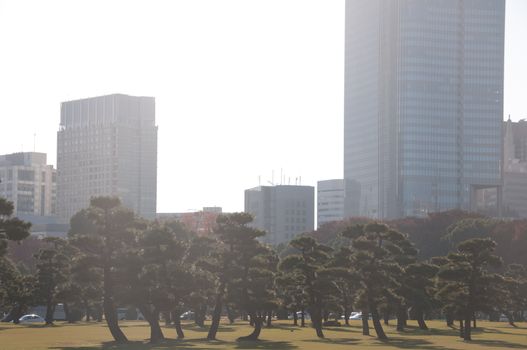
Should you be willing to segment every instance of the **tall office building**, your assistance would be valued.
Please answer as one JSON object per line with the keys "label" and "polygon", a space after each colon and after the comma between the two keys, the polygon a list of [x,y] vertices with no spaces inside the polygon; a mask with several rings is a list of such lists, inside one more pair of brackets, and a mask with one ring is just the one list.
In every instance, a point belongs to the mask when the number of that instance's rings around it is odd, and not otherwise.
{"label": "tall office building", "polygon": [[137,97],[119,94],[110,95],[65,102],[61,104],[61,118],[57,146],[58,194],[58,212],[61,217],[68,219],[79,210],[88,206],[90,198],[96,196],[118,196],[126,206],[145,218],[154,218],[156,213],[157,171],[157,127],[155,123],[155,100],[151,97]]}
{"label": "tall office building", "polygon": [[267,232],[262,240],[267,243],[275,245],[289,241],[297,235],[306,232],[311,232],[314,228],[314,188],[311,186],[287,185],[279,185],[275,186],[261,186],[249,189],[245,191],[245,212],[252,214],[254,218],[252,226]]}
{"label": "tall office building", "polygon": [[4,197],[13,203],[14,207],[14,214],[26,220],[36,216],[55,216],[56,207],[56,171],[53,166],[47,164],[47,156],[45,153],[31,152],[22,152],[4,155],[0,155],[0,197]]}
{"label": "tall office building", "polygon": [[358,182],[361,188],[360,215],[378,218],[392,218],[404,216],[421,216],[427,213],[457,208],[468,210],[474,209],[477,191],[487,188],[496,188],[500,194],[501,180],[503,93],[505,0],[346,0],[345,97],[344,178]]}

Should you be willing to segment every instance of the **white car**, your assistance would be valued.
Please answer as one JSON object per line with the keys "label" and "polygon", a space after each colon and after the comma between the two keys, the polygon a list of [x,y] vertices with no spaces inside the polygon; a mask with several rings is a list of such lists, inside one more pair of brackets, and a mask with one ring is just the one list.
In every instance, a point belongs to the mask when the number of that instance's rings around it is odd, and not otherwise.
{"label": "white car", "polygon": [[349,320],[361,320],[362,318],[362,312],[352,312],[349,317]]}
{"label": "white car", "polygon": [[21,323],[44,323],[45,321],[45,319],[38,315],[34,314],[28,314],[23,316],[19,319],[20,324]]}

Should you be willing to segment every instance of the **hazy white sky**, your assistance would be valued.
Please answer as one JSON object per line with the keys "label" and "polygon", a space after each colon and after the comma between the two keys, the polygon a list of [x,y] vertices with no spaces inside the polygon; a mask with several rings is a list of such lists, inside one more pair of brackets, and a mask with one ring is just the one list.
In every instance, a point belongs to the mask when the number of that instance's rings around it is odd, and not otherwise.
{"label": "hazy white sky", "polygon": [[[33,136],[36,132],[36,151],[46,152],[51,163],[56,161],[56,136],[60,115],[60,102],[69,100],[115,93],[156,97],[156,116],[159,127],[158,158],[158,212],[183,211],[214,205],[222,206],[226,211],[243,211],[243,190],[258,185],[259,175],[263,184],[270,180],[274,168],[274,181],[279,182],[282,168],[287,182],[301,175],[303,184],[316,185],[317,180],[342,177],[344,31],[344,0],[187,0],[183,1],[41,0],[0,0],[0,154],[33,150]],[[527,116],[527,0],[507,0],[505,104],[504,113],[516,120]]]}

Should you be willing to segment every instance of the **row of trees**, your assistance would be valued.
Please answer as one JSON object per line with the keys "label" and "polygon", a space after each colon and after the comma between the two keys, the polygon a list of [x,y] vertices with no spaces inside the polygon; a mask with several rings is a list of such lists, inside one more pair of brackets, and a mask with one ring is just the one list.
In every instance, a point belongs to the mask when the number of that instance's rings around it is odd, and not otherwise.
{"label": "row of trees", "polygon": [[[426,318],[445,317],[448,325],[459,322],[460,336],[469,341],[478,312],[493,316],[507,314],[511,322],[523,318],[523,310],[527,309],[527,270],[520,264],[503,267],[501,259],[495,254],[496,242],[486,237],[473,237],[458,244],[456,249],[446,255],[422,259],[410,237],[382,223],[366,221],[345,226],[330,247],[307,235],[295,238],[281,254],[258,240],[265,232],[250,227],[251,215],[238,213],[220,216],[211,236],[197,236],[177,222],[149,222],[138,218],[115,198],[99,197],[92,200],[89,208],[81,211],[72,218],[68,239],[47,239],[35,257],[35,268],[33,274],[22,274],[4,257],[1,262],[11,268],[0,270],[0,305],[10,313],[6,320],[17,320],[27,306],[44,303],[47,307],[46,323],[52,323],[54,306],[61,301],[71,316],[73,309],[82,309],[88,321],[91,317],[102,320],[103,316],[114,339],[120,343],[128,340],[118,323],[117,306],[132,306],[140,310],[150,327],[150,341],[157,342],[164,338],[159,319],[174,325],[179,339],[185,337],[179,318],[186,310],[193,310],[197,324],[203,327],[206,315],[212,315],[207,338],[216,339],[221,317],[225,312],[232,323],[238,315],[254,326],[252,333],[239,340],[257,340],[264,325],[270,326],[272,315],[284,317],[292,313],[297,325],[297,310],[301,313],[301,326],[304,326],[304,315],[309,314],[317,336],[324,337],[323,325],[334,324],[343,314],[346,324],[352,310],[362,311],[363,334],[369,334],[369,316],[378,339],[388,339],[382,325],[395,316],[398,331],[404,331],[409,319],[415,319],[420,329],[427,329]],[[19,240],[27,236],[28,225],[10,218],[10,212],[6,211],[2,217],[3,239]]]}

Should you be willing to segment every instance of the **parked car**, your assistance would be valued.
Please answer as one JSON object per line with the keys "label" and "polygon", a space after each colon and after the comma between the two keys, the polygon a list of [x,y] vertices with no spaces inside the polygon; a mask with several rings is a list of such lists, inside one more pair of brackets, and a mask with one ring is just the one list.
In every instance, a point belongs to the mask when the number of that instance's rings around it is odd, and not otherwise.
{"label": "parked car", "polygon": [[194,312],[190,311],[187,311],[180,315],[180,319],[183,320],[194,320]]}
{"label": "parked car", "polygon": [[45,319],[40,316],[36,314],[28,314],[19,318],[19,322],[22,323],[44,323],[45,321]]}
{"label": "parked car", "polygon": [[349,320],[362,320],[362,312],[352,312],[349,317]]}

